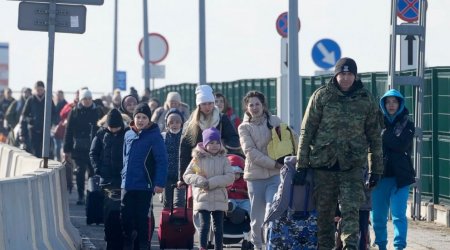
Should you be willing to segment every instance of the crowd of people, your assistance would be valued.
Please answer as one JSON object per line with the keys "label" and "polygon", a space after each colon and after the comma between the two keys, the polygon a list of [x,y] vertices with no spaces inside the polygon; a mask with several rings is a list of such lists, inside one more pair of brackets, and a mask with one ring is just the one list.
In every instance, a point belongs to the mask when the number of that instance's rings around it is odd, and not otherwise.
{"label": "crowd of people", "polygon": [[[149,249],[149,216],[153,194],[159,194],[164,207],[185,205],[186,184],[192,187],[194,218],[199,235],[200,249],[207,249],[211,220],[214,236],[215,249],[222,249],[223,220],[227,213],[240,205],[250,216],[250,241],[255,249],[262,249],[267,242],[262,227],[280,182],[280,170],[283,166],[282,160],[271,157],[268,147],[273,137],[273,131],[283,123],[279,117],[270,113],[264,93],[250,90],[243,98],[244,117],[240,118],[235,114],[223,94],[214,92],[209,85],[200,85],[195,90],[196,100],[192,112],[178,92],[170,92],[161,107],[159,100],[152,98],[149,90],[140,98],[134,89],[124,97],[116,90],[110,99],[94,100],[88,87],[80,89],[72,103],[66,102],[63,91],[57,91],[52,109],[52,133],[53,157],[58,160],[72,162],[76,168],[76,178],[79,206],[85,203],[85,176],[100,175],[106,198],[119,197],[121,201],[120,211],[115,215],[113,223],[105,222],[105,239],[109,249]],[[371,220],[375,233],[374,243],[381,249],[386,249],[388,211],[391,210],[395,231],[393,246],[397,249],[405,249],[407,242],[406,207],[409,187],[414,181],[415,175],[411,160],[411,153],[414,130],[403,96],[396,90],[390,90],[377,102],[358,77],[356,62],[350,58],[342,58],[336,63],[334,75],[329,82],[316,90],[311,96],[302,121],[297,151],[297,163],[294,184],[303,185],[308,169],[312,169],[314,177],[314,198],[317,211],[318,249],[335,249],[335,218],[337,205],[342,219],[341,236],[343,249],[366,249],[367,244],[361,235]],[[4,120],[0,133],[1,139],[41,157],[45,93],[44,82],[38,81],[32,89],[22,88],[20,99],[13,99],[10,88],[5,88],[0,103],[0,118]],[[367,210],[361,209],[364,203],[369,204]]]}

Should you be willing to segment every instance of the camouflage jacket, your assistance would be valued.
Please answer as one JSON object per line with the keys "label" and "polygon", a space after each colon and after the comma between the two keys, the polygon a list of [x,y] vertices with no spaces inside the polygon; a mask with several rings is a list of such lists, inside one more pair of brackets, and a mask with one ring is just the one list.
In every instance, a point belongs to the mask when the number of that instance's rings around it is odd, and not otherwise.
{"label": "camouflage jacket", "polygon": [[370,173],[383,174],[382,155],[381,130],[379,120],[379,112],[377,104],[369,91],[363,86],[361,81],[355,81],[349,93],[345,94],[340,91],[333,79],[327,84],[319,88],[313,93],[309,101],[301,126],[299,148],[297,157],[298,161],[297,167],[304,168],[310,166],[313,168],[332,168],[338,160],[341,172],[357,167],[362,168],[368,163]]}

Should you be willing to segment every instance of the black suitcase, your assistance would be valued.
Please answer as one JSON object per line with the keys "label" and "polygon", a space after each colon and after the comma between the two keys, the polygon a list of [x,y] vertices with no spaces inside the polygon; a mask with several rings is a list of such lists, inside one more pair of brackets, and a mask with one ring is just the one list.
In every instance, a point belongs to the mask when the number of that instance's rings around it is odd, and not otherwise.
{"label": "black suitcase", "polygon": [[86,222],[88,226],[94,223],[98,225],[99,224],[103,223],[104,198],[104,194],[100,187],[100,176],[96,175],[89,178],[88,182],[88,186],[86,198]]}

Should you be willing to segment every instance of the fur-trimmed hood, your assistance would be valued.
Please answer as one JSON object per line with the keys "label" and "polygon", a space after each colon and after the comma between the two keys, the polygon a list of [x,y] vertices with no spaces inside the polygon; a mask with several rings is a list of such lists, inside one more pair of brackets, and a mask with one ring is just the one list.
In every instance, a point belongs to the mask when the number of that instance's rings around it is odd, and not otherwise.
{"label": "fur-trimmed hood", "polygon": [[[129,116],[123,113],[121,113],[122,118],[124,123],[124,127],[128,127],[132,120],[131,119]],[[105,115],[100,119],[98,120],[97,125],[99,127],[107,127],[106,120],[107,122],[107,115]]]}
{"label": "fur-trimmed hood", "polygon": [[[197,144],[197,145],[192,151],[192,157],[198,159],[216,156],[206,151],[205,147],[204,147],[202,142],[201,142]],[[222,145],[221,144],[221,148],[217,155],[218,156],[225,156],[227,152],[224,146]]]}

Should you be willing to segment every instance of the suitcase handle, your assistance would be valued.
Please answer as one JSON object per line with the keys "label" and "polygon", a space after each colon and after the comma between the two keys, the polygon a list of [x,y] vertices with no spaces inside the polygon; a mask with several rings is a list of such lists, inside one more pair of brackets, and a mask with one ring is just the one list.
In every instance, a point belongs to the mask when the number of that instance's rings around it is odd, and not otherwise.
{"label": "suitcase handle", "polygon": [[[173,216],[174,203],[175,189],[177,189],[178,188],[176,183],[171,185],[172,189],[172,199],[170,209],[170,220]],[[183,185],[186,186],[185,204],[184,215],[186,221],[188,221],[188,207],[187,203],[188,197],[188,193],[187,191],[188,185],[184,183]]]}

